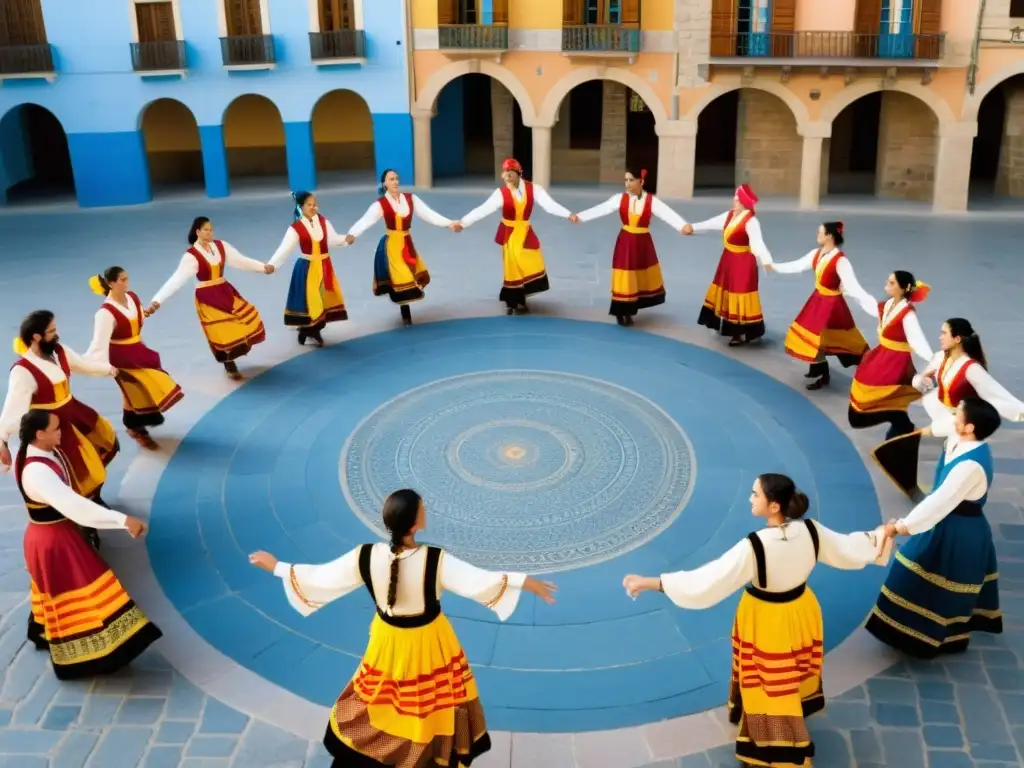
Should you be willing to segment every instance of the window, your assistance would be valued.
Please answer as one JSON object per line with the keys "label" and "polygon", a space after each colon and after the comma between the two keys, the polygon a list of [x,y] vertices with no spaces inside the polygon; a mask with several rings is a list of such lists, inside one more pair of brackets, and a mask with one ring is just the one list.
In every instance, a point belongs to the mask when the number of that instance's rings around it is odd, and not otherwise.
{"label": "window", "polygon": [[261,5],[261,0],[223,0],[225,5],[226,25],[227,37],[238,37],[261,36],[265,34],[264,30]]}
{"label": "window", "polygon": [[139,43],[173,42],[177,40],[173,4],[169,2],[141,2],[135,4],[135,9],[138,38]]}
{"label": "window", "polygon": [[355,6],[356,0],[319,0],[319,15],[320,27],[319,31],[324,32],[357,29]]}
{"label": "window", "polygon": [[459,0],[456,24],[473,25],[481,24],[477,0]]}
{"label": "window", "polygon": [[621,9],[620,0],[584,0],[583,24],[592,25],[616,25],[621,23]]}
{"label": "window", "polygon": [[46,43],[46,36],[42,13],[40,0],[4,0],[0,14],[0,45],[13,46],[27,46],[42,45]]}
{"label": "window", "polygon": [[1010,0],[1010,4],[1009,17],[1013,19],[1019,19],[1024,18],[1024,0]]}
{"label": "window", "polygon": [[911,0],[884,0],[882,8],[881,30],[883,34],[898,35],[911,35],[913,30],[912,15],[913,9]]}

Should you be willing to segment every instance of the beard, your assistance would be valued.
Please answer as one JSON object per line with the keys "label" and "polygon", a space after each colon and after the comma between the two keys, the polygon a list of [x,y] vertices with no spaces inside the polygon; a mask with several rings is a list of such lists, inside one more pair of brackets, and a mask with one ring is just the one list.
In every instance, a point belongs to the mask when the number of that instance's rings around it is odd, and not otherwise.
{"label": "beard", "polygon": [[59,343],[59,335],[55,335],[50,341],[40,340],[38,344],[40,351],[44,356],[49,357],[53,356]]}

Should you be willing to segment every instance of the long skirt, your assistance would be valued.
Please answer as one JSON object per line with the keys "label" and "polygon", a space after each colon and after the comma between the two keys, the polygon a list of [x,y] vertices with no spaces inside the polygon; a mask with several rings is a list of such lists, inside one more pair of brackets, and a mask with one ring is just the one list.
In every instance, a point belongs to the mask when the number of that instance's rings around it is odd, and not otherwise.
{"label": "long skirt", "polygon": [[[529,248],[525,245],[532,230],[529,221],[515,221],[510,224],[508,238],[502,246],[503,276],[503,285],[499,295],[499,300],[513,306],[523,304],[527,296],[547,291],[550,287],[542,252],[539,247]],[[529,240],[536,241],[535,235]]]}
{"label": "long skirt", "polygon": [[98,496],[106,479],[106,467],[119,452],[120,446],[111,423],[91,408],[72,397],[68,402],[52,411],[61,421],[61,437],[60,448],[68,460],[71,471],[71,482],[77,493],[86,497]]}
{"label": "long skirt", "polygon": [[728,705],[730,721],[739,727],[736,743],[736,756],[744,764],[760,766],[808,766],[814,755],[814,748],[804,718],[823,709],[825,701],[822,686],[823,640],[823,623],[819,603],[811,590],[805,587],[800,596],[789,602],[772,602],[744,592],[738,607],[733,630],[733,656],[730,695]]}
{"label": "long skirt", "polygon": [[827,356],[835,356],[845,368],[858,364],[870,347],[857,327],[843,295],[825,295],[815,290],[789,328],[785,341],[785,350],[790,356],[808,363],[820,362]]}
{"label": "long skirt", "polygon": [[[430,274],[425,264],[419,255],[408,231],[393,231],[384,235],[379,242],[376,250],[374,262],[373,295],[377,296],[388,295],[393,303],[404,305],[423,299],[425,295],[424,288],[430,281]],[[410,266],[410,260],[415,266]]]}
{"label": "long skirt", "polygon": [[67,519],[48,524],[29,523],[24,536],[24,555],[31,582],[31,613],[29,619],[28,638],[41,650],[48,650],[55,674],[60,679],[76,679],[114,672],[131,662],[163,634],[137,607],[103,559],[87,542],[75,524]]}
{"label": "long skirt", "polygon": [[161,425],[164,421],[164,413],[185,397],[181,387],[162,369],[159,355],[140,341],[127,344],[119,344],[112,340],[109,353],[111,365],[119,370],[116,381],[123,395],[123,422],[125,427],[132,430]]}
{"label": "long skirt", "polygon": [[202,329],[212,353],[219,364],[229,362],[247,355],[255,345],[264,341],[266,337],[264,325],[257,309],[241,296],[234,286],[225,280],[221,279],[197,286],[195,293],[195,305]]}
{"label": "long skirt", "polygon": [[990,526],[983,514],[969,516],[954,513],[948,516],[930,531],[910,538],[897,553],[877,602],[866,624],[866,629],[881,641],[906,654],[923,658],[964,651],[968,646],[971,632],[979,631],[997,634],[1003,631],[1002,616],[999,606],[997,559]]}
{"label": "long skirt", "polygon": [[449,620],[443,614],[426,626],[414,628],[396,628],[375,617],[371,625],[369,644],[357,672],[334,705],[323,742],[339,768],[379,768],[384,765],[405,768],[469,766],[476,757],[490,749],[491,743],[473,674]]}
{"label": "long skirt", "polygon": [[289,327],[310,328],[318,330],[328,323],[347,320],[348,316],[340,284],[334,271],[330,256],[320,258],[298,258],[293,268],[284,315],[284,324]]}
{"label": "long skirt", "polygon": [[722,253],[712,282],[707,292],[698,319],[698,324],[715,330],[726,336],[743,336],[749,341],[764,336],[765,328],[758,289],[759,281],[757,259],[751,252],[735,253],[726,249]]}
{"label": "long skirt", "polygon": [[921,393],[911,385],[915,372],[911,353],[892,349],[879,345],[869,350],[855,370],[849,398],[849,421],[851,426],[857,429],[866,428],[887,422],[898,423],[907,423],[906,413],[910,404],[921,398]]}
{"label": "long skirt", "polygon": [[898,436],[885,441],[872,450],[871,455],[885,475],[902,491],[910,498],[916,500],[922,491],[919,481],[919,466],[922,431],[917,430],[910,433]]}
{"label": "long skirt", "polygon": [[619,317],[636,315],[639,309],[665,304],[666,296],[659,259],[650,233],[634,233],[620,230],[614,247],[612,265],[610,314]]}

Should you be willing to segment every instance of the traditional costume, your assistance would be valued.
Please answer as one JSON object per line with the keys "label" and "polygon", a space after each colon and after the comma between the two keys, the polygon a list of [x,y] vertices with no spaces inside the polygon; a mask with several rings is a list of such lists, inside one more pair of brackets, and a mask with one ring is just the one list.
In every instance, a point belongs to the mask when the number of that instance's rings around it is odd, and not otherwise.
{"label": "traditional costume", "polygon": [[1002,615],[999,608],[997,559],[990,526],[983,512],[994,474],[991,450],[986,442],[963,441],[953,437],[948,440],[935,472],[935,490],[899,523],[912,537],[900,548],[866,627],[879,640],[907,654],[926,658],[966,650],[972,632],[1002,633]]}
{"label": "traditional costume", "polygon": [[28,445],[24,458],[15,461],[15,479],[28,509],[29,522],[24,535],[24,554],[30,578],[31,600],[28,637],[39,649],[49,651],[54,672],[59,679],[75,679],[113,672],[127,665],[162,635],[159,629],[140,611],[100,555],[87,542],[78,528],[124,529],[126,515],[104,508],[76,494],[71,485],[72,469],[70,461],[60,451],[48,452]]}
{"label": "traditional costume", "polygon": [[825,703],[821,677],[823,658],[823,621],[819,603],[806,583],[818,562],[840,569],[859,570],[872,563],[885,564],[890,551],[882,528],[870,533],[839,534],[810,519],[753,532],[721,557],[693,571],[683,571],[661,575],[662,590],[678,607],[703,610],[719,603],[746,586],[738,607],[732,633],[732,672],[728,705],[730,721],[739,726],[735,754],[743,764],[760,766],[810,766],[815,749],[803,718],[823,709]]}
{"label": "traditional costume", "polygon": [[373,291],[375,296],[388,295],[393,303],[404,305],[424,298],[424,287],[430,283],[429,271],[414,244],[411,235],[412,218],[414,214],[429,224],[440,227],[448,227],[452,221],[438,214],[416,195],[401,192],[396,199],[389,194],[382,195],[352,227],[347,234],[353,237],[359,237],[383,217],[386,232],[377,245],[374,262]]}
{"label": "traditional costume", "polygon": [[144,435],[149,427],[158,426],[164,422],[163,414],[185,397],[181,387],[162,369],[159,355],[144,344],[141,338],[144,315],[141,302],[135,293],[128,291],[126,307],[108,296],[95,316],[93,340],[85,356],[97,362],[117,369],[116,381],[123,395],[123,424],[133,436]]}
{"label": "traditional costume", "polygon": [[714,277],[705,297],[698,319],[699,324],[731,337],[730,345],[735,346],[764,336],[765,328],[758,288],[759,283],[758,264],[765,265],[773,263],[772,257],[764,241],[755,210],[758,199],[750,187],[745,184],[736,189],[736,195],[745,210],[727,212],[715,217],[692,225],[693,231],[722,231],[723,249]]}
{"label": "traditional costume", "polygon": [[0,420],[0,439],[5,442],[18,433],[21,419],[31,409],[50,411],[60,418],[62,429],[60,449],[68,461],[71,485],[82,496],[99,499],[106,476],[106,467],[118,453],[120,447],[113,427],[110,422],[74,397],[71,392],[70,380],[72,372],[96,377],[113,376],[116,372],[109,363],[99,362],[83,357],[61,344],[57,344],[53,359],[44,359],[30,350],[19,339],[14,342],[14,351],[22,356],[11,368],[7,394]]}
{"label": "traditional costume", "polygon": [[914,427],[907,414],[908,406],[922,395],[912,384],[916,372],[912,352],[930,363],[933,353],[917,317],[914,304],[925,299],[929,287],[919,282],[909,297],[900,299],[891,298],[878,304],[875,314],[878,320],[878,345],[867,352],[855,371],[850,393],[848,415],[850,425],[857,430],[888,422],[892,425],[886,439],[914,431]]}
{"label": "traditional costume", "polygon": [[653,217],[659,218],[679,233],[687,222],[653,194],[642,191],[637,197],[627,193],[614,195],[605,202],[578,214],[579,222],[589,221],[617,212],[622,225],[615,243],[612,260],[611,295],[610,314],[619,318],[636,316],[638,310],[663,304],[666,296],[659,260],[649,229]]}
{"label": "traditional costume", "polygon": [[248,354],[255,345],[264,341],[266,337],[264,325],[257,309],[246,300],[224,276],[226,266],[246,271],[264,273],[264,264],[243,255],[227,242],[214,239],[208,248],[197,242],[184,253],[176,271],[153,298],[152,303],[162,304],[193,278],[198,281],[195,288],[195,306],[206,339],[217,362],[229,363]]}
{"label": "traditional costume", "polygon": [[[964,354],[954,359],[939,351],[926,371],[914,378],[914,386],[920,390],[930,389],[921,401],[932,424],[931,431],[934,436],[953,434],[956,409],[965,398],[976,397],[986,400],[1008,421],[1024,422],[1024,403],[1014,397],[997,382],[979,362]],[[905,493],[916,501],[922,493],[918,479],[919,456],[922,432],[918,430],[907,434],[895,437],[881,444],[872,451],[872,456],[886,475]]]}
{"label": "traditional costume", "polygon": [[515,610],[526,575],[488,572],[463,562],[437,548],[422,546],[400,553],[397,601],[392,609],[386,608],[392,555],[386,543],[359,546],[332,563],[321,565],[291,565],[279,562],[274,572],[282,580],[289,603],[304,616],[365,585],[378,610],[371,624],[368,646],[358,669],[332,709],[324,743],[338,766],[417,768],[438,765],[451,766],[466,765],[491,747],[473,673],[448,619],[441,610],[440,595],[446,590],[486,605],[504,622]]}
{"label": "traditional costume", "polygon": [[[520,179],[518,187],[513,191],[505,184],[495,190],[488,199],[461,219],[461,223],[465,228],[497,211],[502,211],[502,219],[498,226],[495,241],[502,249],[503,271],[503,285],[498,299],[505,303],[511,313],[514,308],[524,308],[527,296],[546,291],[550,288],[540,242],[530,222],[535,203],[551,215],[568,218],[571,212],[553,200],[544,188],[531,182]],[[502,170],[523,173],[520,164],[512,158],[503,161]]]}
{"label": "traditional costume", "polygon": [[281,267],[297,245],[300,253],[293,269],[284,314],[284,322],[286,326],[299,328],[312,334],[318,334],[327,323],[347,320],[348,316],[341,288],[329,252],[330,247],[344,247],[346,243],[324,216],[318,214],[312,219],[302,217],[293,222],[269,263],[276,269]]}

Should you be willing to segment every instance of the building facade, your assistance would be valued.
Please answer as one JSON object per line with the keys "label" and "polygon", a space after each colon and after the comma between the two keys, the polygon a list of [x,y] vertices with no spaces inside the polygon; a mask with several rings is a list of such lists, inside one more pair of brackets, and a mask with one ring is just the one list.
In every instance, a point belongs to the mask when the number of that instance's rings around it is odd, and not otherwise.
{"label": "building facade", "polygon": [[227,197],[233,186],[262,177],[286,190],[312,189],[332,177],[369,179],[386,166],[413,180],[409,77],[411,55],[405,3],[354,0],[4,0],[0,13],[0,198],[16,199],[27,188],[72,185],[81,207],[123,205],[149,202],[155,191],[192,184],[204,189],[210,197]]}
{"label": "building facade", "polygon": [[725,188],[748,181],[763,195],[796,197],[805,209],[817,208],[823,195],[850,194],[928,202],[939,211],[966,211],[969,198],[1024,196],[1024,0],[535,0],[413,0],[413,106],[417,186],[429,186],[438,177],[493,169],[505,155],[520,154],[539,183],[619,181],[624,168],[648,167],[661,195],[689,198],[700,188]]}

